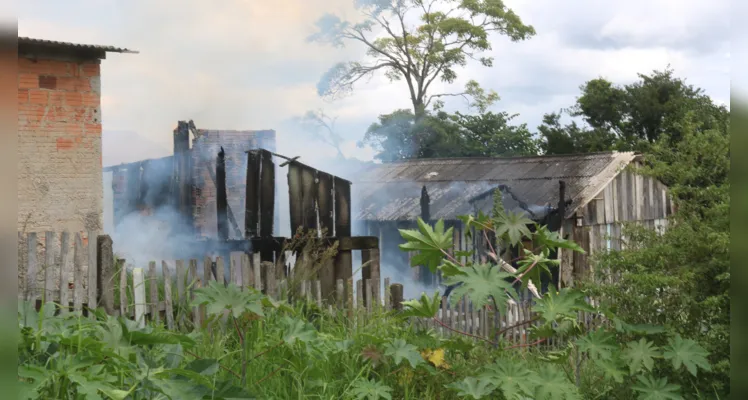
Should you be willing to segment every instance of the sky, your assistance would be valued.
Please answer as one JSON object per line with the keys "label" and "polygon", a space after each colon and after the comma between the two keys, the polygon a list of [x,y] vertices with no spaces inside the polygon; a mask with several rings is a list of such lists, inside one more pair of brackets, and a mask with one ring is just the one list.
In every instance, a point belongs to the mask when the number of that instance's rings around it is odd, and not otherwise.
{"label": "sky", "polygon": [[[376,117],[399,108],[411,108],[404,82],[391,83],[379,75],[357,87],[351,96],[330,102],[319,97],[315,87],[323,73],[340,60],[365,60],[364,49],[354,46],[335,48],[305,40],[315,31],[315,21],[329,12],[347,19],[358,17],[352,0],[276,0],[272,1],[136,0],[42,0],[21,3],[17,10],[19,35],[44,39],[119,46],[137,50],[139,54],[108,54],[102,65],[102,107],[105,166],[171,154],[172,132],[178,120],[192,119],[200,129],[276,129],[279,152],[290,156],[301,155],[306,160],[336,155],[334,150],[287,123],[289,119],[320,108],[337,119],[337,130],[344,138],[343,151],[347,156],[369,161],[375,152],[355,146]],[[601,76],[621,85],[635,81],[638,74],[672,66],[677,76],[702,89],[717,102],[730,105],[730,2],[726,0],[629,0],[625,1],[573,0],[506,0],[506,4],[537,31],[537,35],[522,43],[495,36],[490,54],[496,60],[490,69],[473,63],[460,70],[454,86],[436,87],[438,91],[455,91],[472,78],[502,98],[491,110],[520,114],[515,120],[534,129],[545,114],[572,105],[583,82]],[[447,105],[452,109],[466,109],[465,104],[457,98]]]}

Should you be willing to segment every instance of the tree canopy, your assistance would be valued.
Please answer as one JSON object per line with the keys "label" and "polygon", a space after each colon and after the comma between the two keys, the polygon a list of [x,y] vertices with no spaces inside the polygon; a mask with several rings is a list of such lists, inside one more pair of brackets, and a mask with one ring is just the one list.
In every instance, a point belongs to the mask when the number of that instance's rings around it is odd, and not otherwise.
{"label": "tree canopy", "polygon": [[[457,77],[457,69],[466,65],[469,60],[474,60],[487,67],[493,66],[493,58],[480,55],[492,48],[489,36],[494,32],[516,41],[528,39],[535,34],[534,27],[524,24],[520,18],[500,0],[357,0],[357,7],[365,19],[360,22],[344,21],[335,15],[327,14],[317,22],[318,31],[308,39],[340,46],[351,42],[363,45],[367,50],[368,61],[341,62],[332,67],[322,78],[318,85],[319,95],[334,97],[348,94],[358,82],[380,71],[392,81],[402,81],[406,83],[416,119],[424,117],[428,106],[436,103],[439,98],[447,96],[462,96],[478,103],[494,102],[499,97],[493,92],[485,93],[475,81],[470,81],[463,91],[455,93],[432,93],[432,85],[437,79],[447,83],[453,83]],[[415,25],[409,21],[419,21]]]}
{"label": "tree canopy", "polygon": [[392,113],[379,116],[379,121],[369,127],[360,145],[370,145],[378,152],[376,158],[383,161],[393,161],[414,158],[459,157],[485,157],[533,155],[537,154],[539,144],[525,124],[511,126],[510,121],[517,116],[502,112],[486,112],[474,115],[465,114],[458,112],[452,114],[441,111],[436,113],[427,113],[421,121],[416,121],[415,115],[409,110],[397,110]]}
{"label": "tree canopy", "polygon": [[[684,134],[683,122],[689,114],[702,123],[699,129],[716,129],[723,132],[729,113],[724,106],[716,105],[701,89],[693,87],[674,75],[674,71],[668,67],[663,71],[656,70],[649,74],[640,74],[636,82],[626,85],[616,85],[603,78],[593,79],[580,86],[581,93],[573,106],[563,112],[546,114],[538,130],[543,140],[542,148],[546,154],[558,154],[616,150],[624,151],[633,150],[641,151],[664,135],[668,136],[672,145],[680,141]],[[563,113],[582,120],[584,125],[573,122],[563,126],[560,121]]]}

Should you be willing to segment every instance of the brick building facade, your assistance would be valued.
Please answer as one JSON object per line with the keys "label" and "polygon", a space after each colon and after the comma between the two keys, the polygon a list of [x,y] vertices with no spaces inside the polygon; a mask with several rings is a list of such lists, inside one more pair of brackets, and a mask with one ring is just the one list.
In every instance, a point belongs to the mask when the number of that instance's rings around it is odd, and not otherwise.
{"label": "brick building facade", "polygon": [[103,46],[83,45],[26,38],[18,38],[18,230],[23,232],[54,231],[80,231],[102,229],[102,177],[101,140],[102,126],[101,103],[101,59],[105,58],[107,52],[132,52],[126,49]]}
{"label": "brick building facade", "polygon": [[[37,260],[43,260],[42,255],[46,247],[44,231],[81,233],[84,243],[88,242],[87,231],[102,230],[103,201],[101,144],[102,126],[101,103],[101,60],[106,58],[106,52],[136,53],[130,50],[108,46],[86,45],[18,37],[18,113],[17,150],[18,198],[17,229],[19,233],[37,232]],[[25,236],[21,234],[18,249],[18,289],[21,294],[26,278],[26,265],[27,249]],[[40,267],[37,277],[37,288],[43,287],[44,275]],[[59,254],[60,242],[57,235],[54,250]]]}

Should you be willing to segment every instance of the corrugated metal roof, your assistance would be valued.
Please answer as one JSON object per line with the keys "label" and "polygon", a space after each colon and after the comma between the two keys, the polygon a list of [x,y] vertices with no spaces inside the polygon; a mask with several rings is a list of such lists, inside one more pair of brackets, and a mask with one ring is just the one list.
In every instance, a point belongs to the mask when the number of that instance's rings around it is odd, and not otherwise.
{"label": "corrugated metal roof", "polygon": [[621,168],[629,164],[635,157],[634,152],[608,152],[576,155],[522,157],[506,158],[471,158],[421,159],[379,164],[356,177],[352,186],[354,210],[352,218],[360,220],[412,220],[420,215],[420,202],[421,188],[425,185],[431,200],[430,212],[433,219],[454,219],[458,216],[475,212],[469,200],[502,184],[506,185],[518,201],[530,206],[557,206],[560,179],[566,182],[566,198],[572,201],[567,210],[566,217],[573,215],[577,208],[585,204],[616,176]]}
{"label": "corrugated metal roof", "polygon": [[31,44],[42,45],[65,48],[78,49],[97,50],[107,52],[127,53],[138,54],[138,51],[113,46],[103,45],[81,44],[41,39],[26,37],[18,37],[18,44]]}

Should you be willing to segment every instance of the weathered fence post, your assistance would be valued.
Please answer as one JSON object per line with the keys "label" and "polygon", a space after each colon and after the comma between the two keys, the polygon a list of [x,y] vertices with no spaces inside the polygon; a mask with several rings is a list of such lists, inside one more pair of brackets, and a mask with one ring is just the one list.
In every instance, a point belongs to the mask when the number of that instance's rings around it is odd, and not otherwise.
{"label": "weathered fence post", "polygon": [[398,283],[390,285],[391,291],[391,298],[392,308],[399,311],[402,310],[403,294],[403,285]]}
{"label": "weathered fence post", "polygon": [[89,318],[95,318],[93,311],[95,311],[98,306],[97,272],[98,252],[97,237],[98,239],[98,231],[91,230],[87,232],[87,253],[88,263],[87,261],[88,268],[87,272],[88,280],[88,300]]}
{"label": "weathered fence post", "polygon": [[145,315],[146,307],[145,290],[143,272],[142,268],[133,268],[133,288],[134,306],[135,320],[140,328],[145,327]]}
{"label": "weathered fence post", "polygon": [[111,315],[115,312],[114,297],[115,284],[114,280],[116,271],[114,264],[113,242],[109,235],[102,235],[97,237],[96,245],[98,249],[97,255],[98,259],[96,265],[98,281],[99,297],[98,303],[103,306],[107,314]]}

